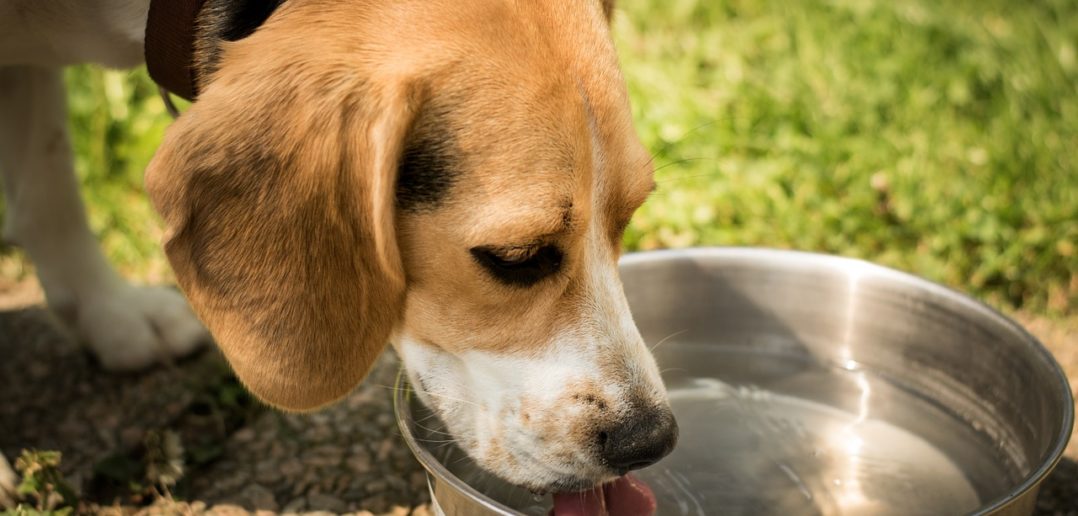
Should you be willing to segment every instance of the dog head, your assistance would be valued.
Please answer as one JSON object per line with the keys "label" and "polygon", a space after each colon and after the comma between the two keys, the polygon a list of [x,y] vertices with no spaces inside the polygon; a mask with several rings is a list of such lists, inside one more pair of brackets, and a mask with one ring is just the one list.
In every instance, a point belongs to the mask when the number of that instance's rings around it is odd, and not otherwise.
{"label": "dog head", "polygon": [[147,173],[146,186],[167,227],[165,248],[183,289],[247,388],[268,403],[289,410],[310,410],[342,397],[363,378],[386,342],[394,342],[419,396],[438,413],[462,448],[489,471],[532,490],[569,490],[589,487],[659,459],[673,447],[677,432],[657,367],[632,321],[617,273],[621,235],[631,215],[654,187],[649,158],[632,129],[628,99],[609,34],[609,6],[596,1],[358,2],[310,0],[284,3],[255,33],[219,45],[198,100],[169,130]]}

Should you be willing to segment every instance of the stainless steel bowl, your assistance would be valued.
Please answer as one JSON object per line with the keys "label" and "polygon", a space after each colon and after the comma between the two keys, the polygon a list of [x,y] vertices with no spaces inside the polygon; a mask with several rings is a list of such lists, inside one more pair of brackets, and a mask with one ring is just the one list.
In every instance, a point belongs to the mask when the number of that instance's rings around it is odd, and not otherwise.
{"label": "stainless steel bowl", "polygon": [[[1039,485],[1060,459],[1073,424],[1073,403],[1065,375],[1043,346],[1011,320],[968,297],[922,279],[857,260],[796,252],[753,249],[693,249],[632,254],[621,260],[622,279],[636,321],[646,341],[653,344],[682,431],[678,448],[663,461],[636,474],[656,491],[660,514],[1031,514]],[[427,470],[433,499],[444,514],[547,514],[550,500],[513,488],[478,470],[456,447],[446,444],[429,413],[402,388],[397,393],[397,413],[405,439]]]}

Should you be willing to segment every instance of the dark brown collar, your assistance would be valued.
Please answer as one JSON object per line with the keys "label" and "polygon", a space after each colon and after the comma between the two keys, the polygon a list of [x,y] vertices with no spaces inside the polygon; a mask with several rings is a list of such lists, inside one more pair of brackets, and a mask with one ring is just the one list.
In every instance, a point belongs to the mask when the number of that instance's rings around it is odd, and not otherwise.
{"label": "dark brown collar", "polygon": [[206,0],[151,0],[146,28],[144,49],[147,68],[151,78],[168,91],[188,100],[194,100],[198,93],[194,69],[195,25],[198,14]]}

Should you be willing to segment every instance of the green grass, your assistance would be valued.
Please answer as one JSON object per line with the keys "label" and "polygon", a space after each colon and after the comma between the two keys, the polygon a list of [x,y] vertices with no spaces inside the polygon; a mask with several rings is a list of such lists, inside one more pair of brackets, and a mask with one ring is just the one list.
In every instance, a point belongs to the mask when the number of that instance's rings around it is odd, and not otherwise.
{"label": "green grass", "polygon": [[146,76],[144,69],[133,71],[105,71],[90,66],[69,69],[66,76],[70,91],[68,100],[76,159],[76,168],[81,181],[91,224],[113,262],[127,275],[151,282],[167,281],[171,279],[167,262],[159,245],[161,234],[160,222],[142,190],[143,172],[171,120],[158,96],[156,87]]}
{"label": "green grass", "polygon": [[626,241],[632,249],[713,244],[767,246],[821,251],[870,259],[970,291],[997,304],[1062,314],[1078,305],[1078,3],[1068,0],[1033,2],[926,0],[797,0],[686,1],[650,2],[625,0],[615,27],[640,133],[658,158],[660,193],[637,215]]}
{"label": "green grass", "polygon": [[[1078,307],[1078,5],[1070,0],[1027,2],[995,0],[664,0],[621,0],[614,26],[641,136],[657,158],[659,189],[634,220],[625,240],[629,249],[707,245],[748,245],[803,249],[865,258],[957,287],[1003,307],[1066,315]],[[68,72],[79,174],[86,188],[92,224],[114,261],[127,273],[153,282],[169,279],[158,244],[159,226],[140,190],[142,171],[169,120],[142,72],[108,72],[82,67]]]}

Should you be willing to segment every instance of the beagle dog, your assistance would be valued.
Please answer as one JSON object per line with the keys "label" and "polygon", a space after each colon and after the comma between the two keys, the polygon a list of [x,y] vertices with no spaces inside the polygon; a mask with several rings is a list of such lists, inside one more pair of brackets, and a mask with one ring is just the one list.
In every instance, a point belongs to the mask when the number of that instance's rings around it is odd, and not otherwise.
{"label": "beagle dog", "polygon": [[[438,414],[461,447],[484,468],[513,483],[536,491],[572,491],[595,486],[663,458],[676,443],[677,429],[656,364],[634,324],[617,274],[621,236],[631,216],[654,188],[650,157],[637,138],[609,27],[610,0],[292,0],[268,2],[272,9],[250,9],[258,0],[208,0],[198,16],[194,70],[200,96],[170,128],[147,170],[144,184],[166,227],[164,246],[182,291],[244,384],[263,401],[285,410],[312,410],[343,397],[362,380],[387,342],[394,346],[419,397]],[[140,367],[161,354],[185,354],[203,337],[202,328],[181,301],[164,290],[135,289],[117,279],[91,241],[71,174],[59,66],[87,60],[120,67],[138,63],[148,0],[0,0],[0,156],[8,208],[5,235],[25,248],[36,264],[51,307],[67,315],[108,368]]]}

